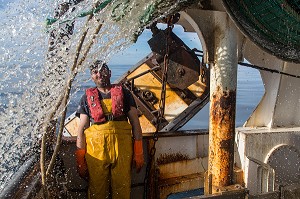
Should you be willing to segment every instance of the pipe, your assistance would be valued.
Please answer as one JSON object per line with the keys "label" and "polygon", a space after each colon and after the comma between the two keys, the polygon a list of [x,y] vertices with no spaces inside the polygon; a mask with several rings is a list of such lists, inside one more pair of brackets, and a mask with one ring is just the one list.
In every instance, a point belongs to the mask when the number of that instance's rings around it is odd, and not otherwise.
{"label": "pipe", "polygon": [[223,187],[232,185],[233,177],[234,149],[235,127],[236,94],[238,56],[237,55],[237,32],[235,28],[227,14],[222,12],[215,12],[213,16],[213,39],[214,43],[211,44],[214,49],[214,63],[210,64],[211,75],[210,78],[210,109],[209,132],[209,160],[207,177],[209,194],[215,193]]}

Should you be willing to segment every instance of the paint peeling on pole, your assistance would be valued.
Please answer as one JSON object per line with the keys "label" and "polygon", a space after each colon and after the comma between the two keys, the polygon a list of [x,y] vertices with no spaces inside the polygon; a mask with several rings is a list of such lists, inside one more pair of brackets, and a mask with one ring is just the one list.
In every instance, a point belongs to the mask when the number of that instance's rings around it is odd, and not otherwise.
{"label": "paint peeling on pole", "polygon": [[213,30],[214,38],[214,63],[210,64],[211,75],[210,80],[210,110],[209,133],[209,160],[207,178],[207,183],[206,193],[216,193],[221,188],[227,186],[232,185],[233,181],[234,146],[235,128],[236,95],[237,71],[237,46],[236,31],[228,16],[224,13],[216,13],[214,16],[214,32]]}

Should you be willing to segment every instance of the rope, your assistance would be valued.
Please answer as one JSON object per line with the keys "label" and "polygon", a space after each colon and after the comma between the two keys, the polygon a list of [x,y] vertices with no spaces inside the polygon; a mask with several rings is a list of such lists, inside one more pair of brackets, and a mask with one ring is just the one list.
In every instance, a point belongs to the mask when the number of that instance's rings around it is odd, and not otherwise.
{"label": "rope", "polygon": [[[86,37],[88,30],[86,30],[83,34],[78,46],[74,61],[71,70],[73,74],[71,78],[69,79],[66,87],[67,89],[65,93],[63,103],[62,102],[63,107],[66,107],[67,103],[68,102],[71,89],[72,83],[77,74],[77,68],[82,64],[86,57],[90,49],[94,42],[94,39],[99,32],[103,24],[99,24],[95,32],[87,49],[84,53],[82,59],[78,62],[79,55],[82,48],[83,43]],[[61,143],[62,134],[64,127],[67,109],[68,108],[65,108],[62,114],[59,131],[57,138],[57,143],[49,165],[46,174],[47,176],[53,168],[55,159],[59,151]],[[92,14],[91,16],[88,20],[88,21],[92,18]]]}
{"label": "rope", "polygon": [[[99,24],[95,31],[91,40],[81,58],[79,62],[78,61],[81,50],[85,39],[89,29],[86,30],[79,41],[79,44],[76,50],[76,54],[71,69],[71,76],[66,85],[66,90],[64,95],[61,95],[57,102],[53,111],[49,115],[49,119],[46,121],[51,121],[60,106],[64,107],[60,123],[59,132],[57,138],[56,145],[49,164],[47,169],[45,172],[45,162],[46,142],[47,130],[45,132],[42,138],[41,150],[40,161],[41,172],[42,184],[45,198],[49,197],[47,186],[47,177],[54,166],[55,161],[61,146],[62,134],[64,127],[67,109],[66,106],[69,99],[72,83],[78,72],[78,67],[81,66],[85,59],[93,44],[94,44],[94,40],[96,36],[99,32],[103,24]],[[88,17],[86,24],[90,21],[94,15],[93,14]],[[44,130],[47,129],[47,125],[48,124],[44,124]]]}

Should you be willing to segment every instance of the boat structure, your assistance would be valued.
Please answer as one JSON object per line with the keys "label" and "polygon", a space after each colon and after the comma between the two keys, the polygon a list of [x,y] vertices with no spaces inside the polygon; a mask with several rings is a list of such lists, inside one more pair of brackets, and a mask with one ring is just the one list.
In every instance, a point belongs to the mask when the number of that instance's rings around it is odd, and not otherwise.
{"label": "boat structure", "polygon": [[[131,91],[137,104],[143,135],[145,165],[139,174],[132,170],[132,198],[176,198],[176,194],[195,192],[188,198],[231,199],[295,199],[300,197],[300,91],[300,3],[296,0],[270,0],[266,1],[250,0],[200,0],[198,1],[179,1],[177,8],[166,16],[159,18],[143,27],[151,29],[153,36],[148,42],[152,52],[115,81]],[[53,187],[52,192],[56,197],[75,198],[85,198],[88,183],[76,173],[75,157],[77,128],[79,120],[74,113],[66,118],[53,172],[53,176],[48,185]],[[258,69],[264,85],[265,93],[253,112],[242,127],[235,127],[236,110],[237,72],[238,64]],[[41,179],[40,162],[33,156],[21,168],[11,184],[7,185],[0,198],[40,198],[43,192],[43,183]],[[184,125],[209,102],[209,129],[179,130]],[[190,49],[171,29],[174,24],[181,25],[186,32],[194,32],[198,36],[203,50]],[[167,23],[167,29],[157,29],[157,23]]]}

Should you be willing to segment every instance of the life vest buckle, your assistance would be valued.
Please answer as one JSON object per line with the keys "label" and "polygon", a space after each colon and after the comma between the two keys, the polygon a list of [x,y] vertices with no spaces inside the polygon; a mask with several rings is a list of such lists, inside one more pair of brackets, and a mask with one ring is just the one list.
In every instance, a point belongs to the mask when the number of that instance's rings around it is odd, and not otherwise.
{"label": "life vest buckle", "polygon": [[110,115],[105,115],[106,122],[107,121],[113,121],[114,119],[114,118],[113,114],[108,114]]}

